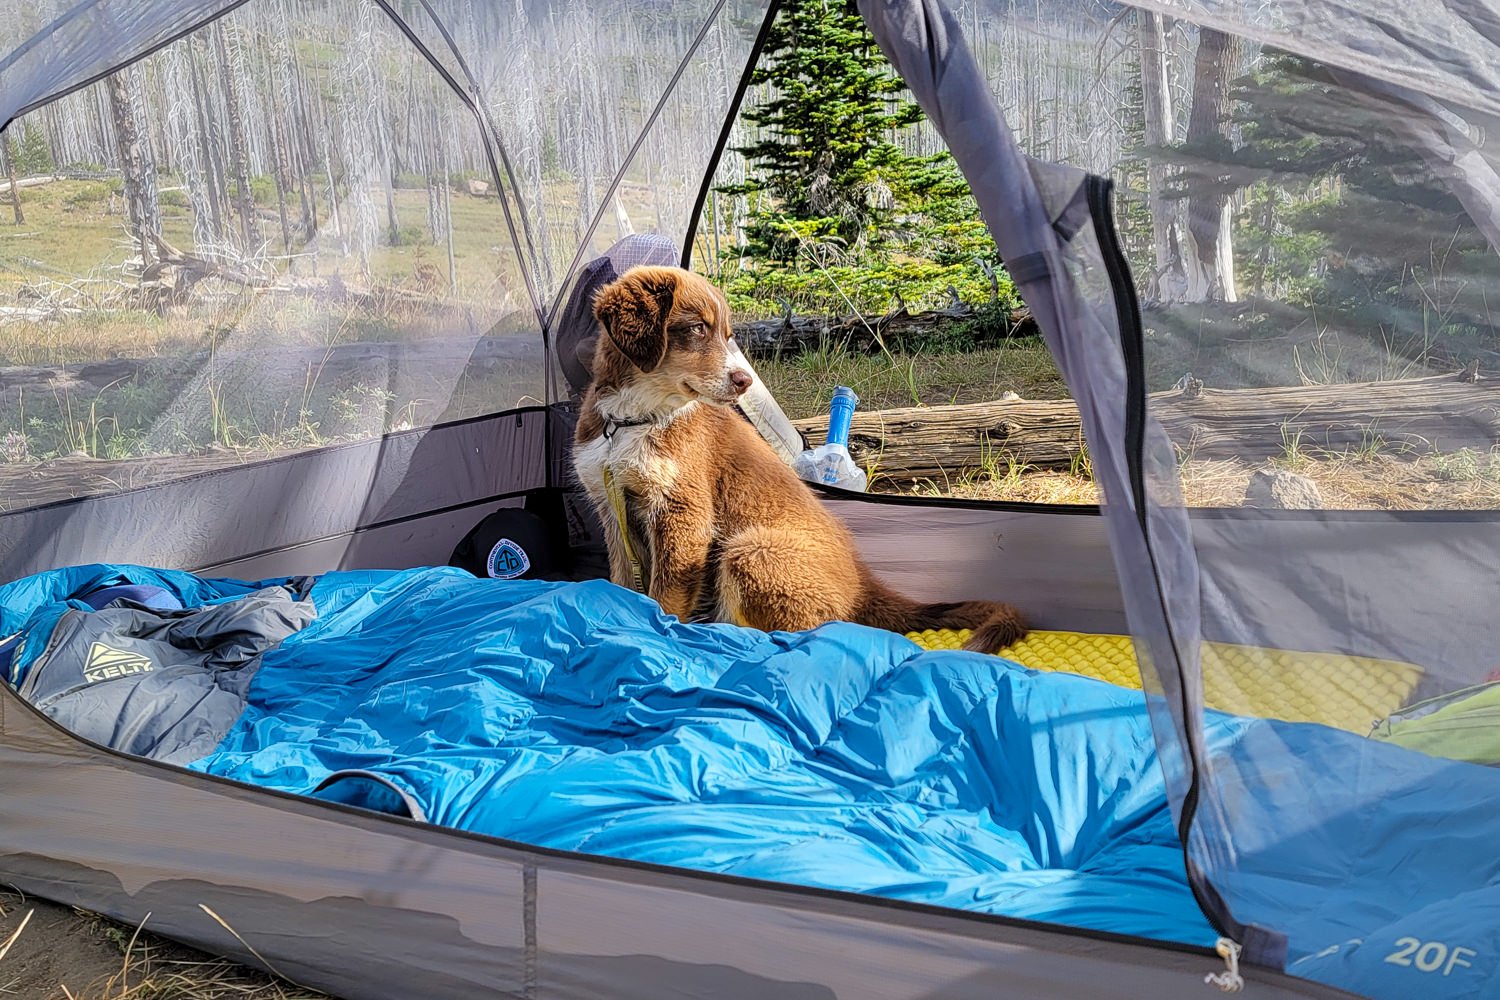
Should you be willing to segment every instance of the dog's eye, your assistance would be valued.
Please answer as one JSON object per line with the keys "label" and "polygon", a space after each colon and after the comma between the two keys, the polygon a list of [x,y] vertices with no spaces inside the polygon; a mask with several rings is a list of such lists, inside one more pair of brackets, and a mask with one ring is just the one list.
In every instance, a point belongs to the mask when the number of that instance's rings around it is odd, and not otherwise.
{"label": "dog's eye", "polygon": [[705,336],[708,332],[708,327],[705,323],[697,322],[690,329],[692,334],[699,337]]}

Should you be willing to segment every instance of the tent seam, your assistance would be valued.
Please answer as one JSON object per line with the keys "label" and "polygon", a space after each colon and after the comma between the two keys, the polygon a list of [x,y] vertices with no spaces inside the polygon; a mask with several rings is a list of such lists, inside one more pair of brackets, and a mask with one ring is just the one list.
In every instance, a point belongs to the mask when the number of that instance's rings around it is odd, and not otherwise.
{"label": "tent seam", "polygon": [[[529,258],[527,267],[521,269],[534,312],[543,326],[544,345],[550,352],[542,308],[542,299],[533,273],[537,260],[523,213],[518,208],[517,213],[522,215],[521,225],[527,236],[525,251],[517,237],[510,204],[504,196],[507,189],[513,193],[518,186],[503,148],[491,130],[486,116],[479,103],[477,84],[465,68],[472,91],[465,91],[416,34],[414,29],[397,13],[387,0],[373,0],[448,84],[475,116],[497,191],[512,243],[519,255],[524,254]],[[508,189],[501,182],[501,172],[494,147],[499,147],[499,161],[505,163],[505,173],[512,183]],[[439,21],[438,28],[447,41],[448,36]],[[423,0],[423,7],[431,12]]]}

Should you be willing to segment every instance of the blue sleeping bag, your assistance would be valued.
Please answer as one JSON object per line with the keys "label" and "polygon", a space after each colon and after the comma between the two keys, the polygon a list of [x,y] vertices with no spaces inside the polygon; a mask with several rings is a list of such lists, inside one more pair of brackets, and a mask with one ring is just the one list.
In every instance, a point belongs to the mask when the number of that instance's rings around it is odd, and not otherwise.
{"label": "blue sleeping bag", "polygon": [[[1189,892],[1142,694],[1082,677],[1034,672],[990,655],[923,650],[899,635],[840,623],[797,635],[676,622],[643,597],[609,584],[481,580],[447,569],[326,574],[306,592],[317,617],[260,655],[245,709],[215,750],[189,767],[253,784],[416,816],[431,822],[536,845],[843,890],[1199,945],[1215,940]],[[1491,997],[1499,995],[1500,772],[1408,751],[1323,727],[1209,714],[1206,735],[1243,854],[1239,870],[1223,877],[1238,918],[1288,934],[1290,971],[1375,997]],[[169,590],[186,603],[236,599],[261,587],[116,566],[116,574]],[[33,580],[0,588],[0,631],[22,619],[42,623],[72,582],[40,588]],[[1397,962],[1409,939],[1464,949],[1447,970]]]}

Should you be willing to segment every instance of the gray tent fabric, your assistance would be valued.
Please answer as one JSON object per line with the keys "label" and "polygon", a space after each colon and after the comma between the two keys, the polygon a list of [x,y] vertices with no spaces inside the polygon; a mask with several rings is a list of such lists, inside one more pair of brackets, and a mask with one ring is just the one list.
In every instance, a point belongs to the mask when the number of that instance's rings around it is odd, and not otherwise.
{"label": "gray tent fabric", "polygon": [[1401,134],[1402,138],[1423,157],[1463,206],[1468,216],[1494,247],[1500,247],[1500,173],[1479,151],[1475,133],[1479,130],[1430,97],[1416,93],[1407,88],[1359,74],[1336,71],[1331,75],[1347,93],[1371,94],[1372,120]]}
{"label": "gray tent fabric", "polygon": [[[449,1000],[501,995],[538,1000],[657,1000],[664,995],[758,998],[957,1000],[992,998],[999,983],[1032,996],[1087,996],[1108,1000],[1204,997],[1203,975],[1222,963],[1207,951],[1175,949],[837,893],[818,892],[533,849],[319,801],[277,795],[148,761],[89,749],[0,689],[0,788],[9,803],[25,803],[24,815],[5,811],[0,870],[19,889],[138,923],[207,950],[258,964],[261,955],[292,981],[351,1000],[385,1000],[393,995]],[[1247,995],[1277,1000],[1345,997],[1340,991],[1273,972],[1246,968]],[[207,916],[205,906],[233,926],[233,933]]]}
{"label": "gray tent fabric", "polygon": [[[51,567],[94,561],[165,563],[194,568],[224,567],[260,553],[330,543],[305,571],[385,564],[395,553],[371,553],[361,538],[379,528],[402,529],[401,537],[415,534],[415,546],[402,544],[401,556],[415,563],[444,563],[454,544],[483,515],[479,505],[547,485],[545,410],[536,408],[290,455],[270,461],[228,467],[220,472],[0,515],[0,574],[10,580]],[[462,521],[435,534],[431,522],[420,532],[415,521],[462,510]],[[287,517],[287,508],[296,503],[297,518]],[[256,579],[278,575],[274,572],[248,574]]]}
{"label": "gray tent fabric", "polygon": [[[1295,775],[1302,764],[1288,747],[1260,746],[1253,755],[1205,757],[1201,747],[1201,692],[1210,681],[1227,682],[1221,667],[1201,663],[1200,641],[1405,658],[1424,667],[1423,692],[1442,691],[1477,682],[1494,669],[1493,572],[1482,553],[1493,536],[1493,512],[1293,512],[1277,518],[1250,509],[1192,513],[1182,498],[1178,465],[1196,446],[1187,432],[1169,440],[1154,419],[1146,379],[1161,379],[1164,358],[1188,357],[1230,379],[1238,366],[1251,378],[1269,373],[1234,352],[1254,339],[1253,311],[1267,308],[1283,336],[1261,334],[1283,351],[1310,348],[1297,334],[1330,323],[1329,303],[1316,301],[1302,315],[1270,296],[1226,320],[1226,304],[1155,303],[1143,329],[1130,330],[1141,312],[1129,295],[1113,304],[1121,316],[1113,330],[1098,274],[1108,224],[1090,230],[1057,225],[1076,286],[1062,297],[1063,328],[1082,349],[1059,359],[1083,411],[1094,471],[1103,489],[1120,579],[1147,686],[1166,696],[1156,707],[1163,759],[1180,795],[1180,828],[1205,912],[1215,914],[1251,960],[1276,964],[1281,956],[1274,925],[1261,934],[1231,921],[1237,904],[1254,898],[1253,880],[1285,864],[1248,804],[1233,800],[1237,772],[1252,768]],[[1264,107],[1247,98],[1228,121],[1222,150],[1211,149],[1218,136],[1178,152],[1193,165],[1182,172],[1200,183],[1241,188],[1301,165],[1235,146],[1260,125],[1262,143],[1298,139],[1324,154],[1343,137],[1364,145],[1367,189],[1362,194],[1364,232],[1347,222],[1330,234],[1334,245],[1354,258],[1346,272],[1356,283],[1391,245],[1431,246],[1432,268],[1441,273],[1444,248],[1464,233],[1465,288],[1477,301],[1495,287],[1495,170],[1482,128],[1493,100],[1492,13],[1485,4],[1450,3],[1433,10],[1383,4],[1147,4],[1132,5],[1185,17],[1184,35],[1208,26],[1229,32],[1231,45],[1254,39],[1270,44],[1254,67],[1277,82],[1262,86]],[[1422,322],[1379,300],[1340,319],[1369,337],[1371,354],[1381,356],[1379,337],[1421,336]],[[1039,165],[1033,174],[1055,221],[1067,218],[1067,184],[1054,168]],[[1242,322],[1228,345],[1205,349],[1195,326]],[[1350,799],[1373,811],[1382,803],[1351,776]],[[1468,432],[1473,416],[1455,412],[1437,436]],[[1088,397],[1100,399],[1106,419],[1091,424]],[[1482,341],[1466,348],[1479,366],[1491,353]],[[1431,210],[1425,228],[1414,224],[1416,202]],[[1322,380],[1354,382],[1332,363]],[[1488,304],[1479,303],[1474,328],[1488,327]],[[1254,92],[1257,77],[1249,71],[1233,85]],[[1365,433],[1374,434],[1383,414],[1373,405]],[[1325,845],[1328,864],[1341,863],[1340,845]],[[1257,666],[1270,682],[1276,668],[1263,656]],[[1104,332],[1090,335],[1089,303]],[[1350,46],[1381,55],[1377,66]],[[1453,73],[1479,85],[1455,87]],[[1351,683],[1330,670],[1329,683]],[[1319,384],[1314,370],[1300,384]]]}
{"label": "gray tent fabric", "polygon": [[129,753],[170,763],[186,763],[201,757],[218,744],[241,714],[261,655],[313,620],[316,612],[310,601],[297,600],[287,588],[277,586],[219,606],[164,612],[124,602],[94,611],[66,611],[17,692],[46,715],[79,737]]}
{"label": "gray tent fabric", "polygon": [[1500,34],[1500,12],[1491,0],[1444,0],[1438,3],[1404,3],[1399,0],[1362,0],[1358,4],[1333,0],[1280,0],[1272,5],[1254,0],[1125,0],[1123,5],[1153,11],[1296,53],[1447,101],[1500,114],[1500,70],[1493,57],[1493,47]]}
{"label": "gray tent fabric", "polygon": [[192,0],[168,4],[150,4],[124,0],[72,3],[48,20],[46,5],[28,5],[23,20],[12,24],[12,30],[30,27],[29,37],[0,60],[0,129],[25,111],[80,86],[230,10],[246,0]]}

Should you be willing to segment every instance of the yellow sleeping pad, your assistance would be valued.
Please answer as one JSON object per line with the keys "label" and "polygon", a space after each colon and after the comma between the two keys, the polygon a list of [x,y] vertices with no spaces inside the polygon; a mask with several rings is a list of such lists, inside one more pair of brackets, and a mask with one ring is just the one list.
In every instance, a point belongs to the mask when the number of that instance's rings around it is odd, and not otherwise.
{"label": "yellow sleeping pad", "polygon": [[[1209,707],[1236,714],[1301,722],[1317,722],[1366,735],[1375,721],[1386,717],[1408,702],[1422,675],[1422,668],[1408,663],[1341,654],[1300,652],[1205,642],[1202,648],[1205,701]],[[1069,672],[1140,690],[1141,682],[1132,639],[1128,636],[1035,630],[997,654],[1036,670]],[[971,634],[969,630],[932,630],[908,633],[910,639],[927,649],[961,648]]]}

